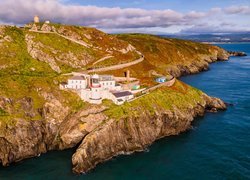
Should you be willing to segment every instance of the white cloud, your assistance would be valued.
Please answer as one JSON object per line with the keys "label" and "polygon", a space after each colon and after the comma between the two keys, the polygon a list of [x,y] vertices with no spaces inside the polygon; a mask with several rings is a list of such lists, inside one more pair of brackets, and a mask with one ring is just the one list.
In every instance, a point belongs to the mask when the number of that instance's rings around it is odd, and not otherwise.
{"label": "white cloud", "polygon": [[[218,21],[222,21],[227,14],[238,14],[242,13],[247,14],[249,13],[249,7],[247,6],[231,7],[223,9],[217,7],[205,12],[191,11],[187,13],[182,13],[168,9],[164,10],[148,10],[137,8],[124,8],[116,7],[112,8],[92,6],[86,6],[71,4],[69,4],[68,0],[0,0],[0,22],[11,24],[24,24],[32,21],[34,15],[39,15],[44,20],[50,20],[53,22],[58,22],[68,24],[73,24],[91,26],[107,30],[114,31],[114,30],[135,29],[164,28],[168,29],[172,27],[177,27],[176,29],[193,27],[198,27],[200,23],[207,21],[211,22],[213,18]],[[219,20],[218,14],[221,15]],[[208,23],[207,27],[209,27]]]}
{"label": "white cloud", "polygon": [[190,19],[188,18],[193,19],[197,19],[202,18],[206,16],[206,13],[202,12],[191,11],[191,13],[190,11],[187,15],[186,13],[186,18],[187,18]]}
{"label": "white cloud", "polygon": [[20,24],[29,22],[36,13],[44,19],[49,19],[53,21],[65,23],[85,25],[91,25],[96,27],[109,28],[119,28],[128,27],[133,28],[138,27],[167,27],[173,25],[191,24],[194,19],[199,18],[205,14],[193,11],[187,14],[186,15],[169,9],[163,10],[147,10],[136,8],[130,8],[122,9],[118,7],[113,8],[109,8],[92,6],[70,5],[63,4],[62,1],[52,0],[35,0],[37,1],[29,0],[1,0],[0,5],[0,19],[5,22],[11,22]]}
{"label": "white cloud", "polygon": [[225,8],[224,11],[228,14],[248,14],[249,16],[250,12],[250,7],[248,6],[230,6],[232,7]]}

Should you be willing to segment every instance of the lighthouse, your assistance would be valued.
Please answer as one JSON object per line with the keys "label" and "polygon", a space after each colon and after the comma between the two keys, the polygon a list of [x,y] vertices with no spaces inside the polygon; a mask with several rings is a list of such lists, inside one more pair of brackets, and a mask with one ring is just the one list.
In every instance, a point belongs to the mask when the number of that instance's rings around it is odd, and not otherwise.
{"label": "lighthouse", "polygon": [[34,23],[39,23],[40,21],[39,16],[35,15],[37,16],[34,16]]}
{"label": "lighthouse", "polygon": [[101,85],[99,81],[99,75],[96,74],[92,76],[91,79],[91,98],[90,98],[92,103],[99,104],[101,104],[102,100],[101,91]]}

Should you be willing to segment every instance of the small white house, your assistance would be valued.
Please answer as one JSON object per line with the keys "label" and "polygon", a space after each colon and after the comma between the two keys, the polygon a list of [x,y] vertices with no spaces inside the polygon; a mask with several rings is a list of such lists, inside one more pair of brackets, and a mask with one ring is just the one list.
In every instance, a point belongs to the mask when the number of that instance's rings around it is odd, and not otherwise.
{"label": "small white house", "polygon": [[112,93],[113,97],[112,99],[115,104],[120,105],[129,100],[134,98],[134,95],[129,91],[122,91],[120,92],[114,92]]}
{"label": "small white house", "polygon": [[72,78],[68,79],[68,83],[67,88],[72,89],[86,89],[87,85],[87,81],[86,78],[85,78],[82,76],[73,76]]}

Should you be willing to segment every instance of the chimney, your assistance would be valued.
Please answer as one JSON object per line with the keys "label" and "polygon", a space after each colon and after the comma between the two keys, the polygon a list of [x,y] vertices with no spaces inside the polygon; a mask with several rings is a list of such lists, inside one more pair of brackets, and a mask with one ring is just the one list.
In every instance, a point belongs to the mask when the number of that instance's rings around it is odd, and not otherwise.
{"label": "chimney", "polygon": [[87,87],[90,88],[91,86],[91,76],[87,76],[86,79],[87,77]]}
{"label": "chimney", "polygon": [[130,71],[128,69],[126,73],[127,82],[129,83],[130,81]]}

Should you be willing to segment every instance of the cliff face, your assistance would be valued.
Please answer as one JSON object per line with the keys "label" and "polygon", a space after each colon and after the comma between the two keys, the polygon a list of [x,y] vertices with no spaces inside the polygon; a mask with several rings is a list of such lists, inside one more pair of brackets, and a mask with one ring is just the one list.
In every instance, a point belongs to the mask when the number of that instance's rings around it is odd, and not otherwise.
{"label": "cliff face", "polygon": [[[83,138],[90,132],[101,124],[106,117],[105,115],[100,113],[106,108],[101,106],[91,106],[76,113],[72,115],[68,114],[67,110],[65,111],[62,105],[52,107],[46,106],[41,110],[44,114],[44,119],[42,120],[28,121],[27,119],[17,118],[10,119],[14,122],[12,124],[1,121],[0,124],[0,161],[3,166],[7,166],[11,163],[19,161],[28,158],[32,157],[37,156],[50,150],[60,150],[73,147],[80,143]],[[27,107],[32,107],[33,106],[31,102],[24,101]],[[56,113],[59,117],[55,117]],[[54,118],[51,118],[52,115]]]}
{"label": "cliff face", "polygon": [[[176,135],[190,128],[194,117],[204,115],[205,110],[220,110],[226,108],[225,104],[220,100],[216,98],[212,98],[197,90],[178,81],[172,87],[159,89],[149,94],[130,103],[120,106],[110,105],[110,102],[100,106],[90,105],[72,114],[69,114],[69,109],[54,99],[43,107],[39,111],[44,119],[32,121],[20,118],[13,118],[11,123],[7,123],[3,121],[0,124],[0,162],[5,166],[23,159],[37,156],[50,150],[60,150],[74,147],[81,142],[81,144],[72,158],[73,170],[76,173],[83,173],[94,167],[99,163],[109,159],[117,155],[130,153],[136,151],[142,151],[149,145],[159,138],[171,135]],[[11,99],[1,99],[0,107],[8,107],[12,110],[11,106],[20,103],[22,111],[24,109],[29,117],[34,115],[34,105],[31,99],[24,99],[20,102],[15,102]]]}
{"label": "cliff face", "polygon": [[76,173],[83,173],[95,167],[99,163],[121,154],[126,154],[138,151],[143,151],[145,148],[156,140],[163,137],[173,135],[177,135],[182,132],[188,130],[191,126],[192,122],[196,116],[202,116],[207,108],[223,109],[227,108],[221,100],[203,95],[204,103],[200,104],[198,103],[184,110],[176,108],[169,110],[155,109],[155,115],[153,115],[148,111],[144,109],[139,117],[135,118],[120,119],[118,122],[116,119],[110,119],[108,123],[92,132],[84,138],[81,144],[72,158],[73,170]]}

